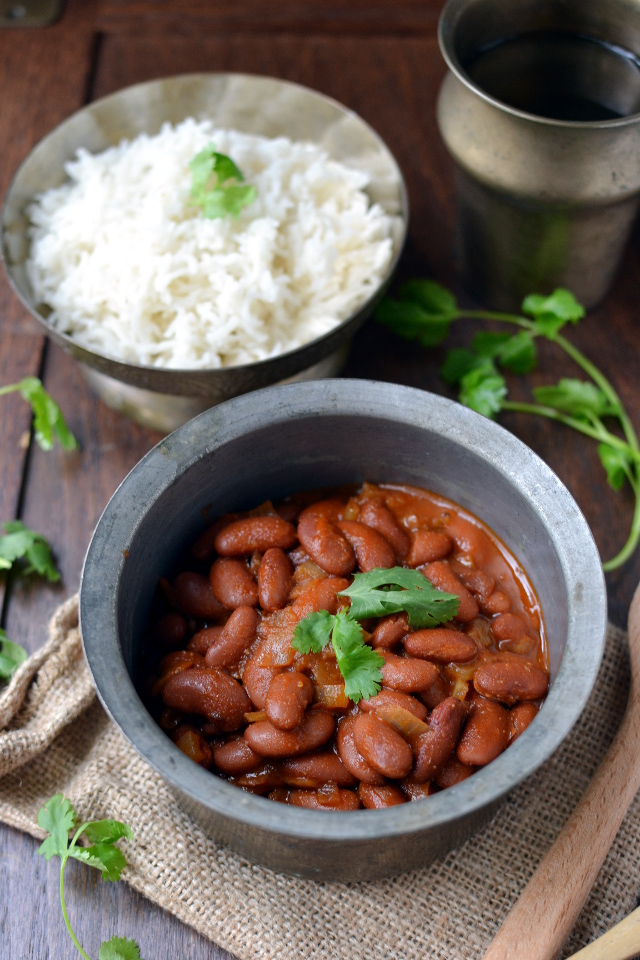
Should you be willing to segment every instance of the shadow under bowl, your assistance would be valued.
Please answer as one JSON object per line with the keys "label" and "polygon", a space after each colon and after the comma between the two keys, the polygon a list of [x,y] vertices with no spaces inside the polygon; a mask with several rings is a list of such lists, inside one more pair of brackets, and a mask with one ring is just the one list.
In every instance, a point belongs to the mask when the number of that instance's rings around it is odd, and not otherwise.
{"label": "shadow under bowl", "polygon": [[[360,117],[336,101],[300,85],[269,77],[224,73],[182,75],[135,85],[93,102],[70,117],[39,142],[19,168],[8,191],[0,218],[1,252],[9,279],[22,303],[53,340],[82,364],[91,387],[107,404],[144,425],[167,433],[208,407],[243,393],[282,381],[337,375],[346,357],[349,342],[386,291],[405,243],[408,221],[408,197],[403,177],[395,159],[378,134]],[[331,158],[369,175],[368,197],[393,218],[393,257],[383,281],[357,311],[325,335],[287,353],[251,364],[209,370],[169,369],[128,363],[95,351],[52,326],[47,319],[50,309],[35,300],[25,266],[29,253],[29,208],[37,194],[65,183],[65,163],[74,158],[79,147],[95,154],[142,133],[155,135],[166,121],[176,125],[187,117],[212,120],[218,126],[267,137],[283,136],[323,146]]]}
{"label": "shadow under bowl", "polygon": [[[606,634],[606,591],[598,553],[587,523],[571,495],[547,465],[525,445],[501,427],[452,401],[405,386],[358,380],[329,380],[272,388],[234,399],[201,415],[161,442],[133,469],[112,498],[98,524],[86,558],[80,593],[81,625],[85,652],[98,693],[107,711],[142,757],[165,778],[182,805],[200,822],[208,834],[256,862],[276,870],[322,880],[351,881],[376,878],[423,866],[464,840],[491,815],[502,797],[544,762],[562,742],[582,712],[596,679]],[[416,484],[456,501],[488,524],[520,561],[532,581],[543,610],[550,647],[551,690],[536,720],[506,752],[466,781],[423,801],[379,811],[331,812],[293,808],[242,791],[193,763],[171,742],[148,713],[136,691],[149,614],[160,576],[170,576],[179,556],[204,528],[203,506],[212,518],[226,511],[242,509],[304,489],[366,481]]]}

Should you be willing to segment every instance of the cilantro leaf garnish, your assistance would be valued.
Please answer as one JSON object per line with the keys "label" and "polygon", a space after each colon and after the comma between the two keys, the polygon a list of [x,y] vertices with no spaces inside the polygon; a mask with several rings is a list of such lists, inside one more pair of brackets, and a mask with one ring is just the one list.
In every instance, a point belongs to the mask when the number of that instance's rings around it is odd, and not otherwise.
{"label": "cilantro leaf garnish", "polygon": [[575,379],[563,378],[557,385],[534,388],[534,396],[538,402],[569,414],[582,415],[594,414],[599,417],[608,415],[615,412],[610,402],[602,390],[592,383]]}
{"label": "cilantro leaf garnish", "polygon": [[388,327],[406,339],[417,340],[425,347],[437,346],[448,336],[452,317],[443,314],[429,313],[416,303],[408,302],[401,302],[385,299],[377,307],[375,311],[375,317],[378,322]]}
{"label": "cilantro leaf garnish", "polygon": [[400,288],[398,294],[400,300],[417,304],[428,314],[433,316],[437,315],[454,319],[458,311],[458,305],[455,296],[446,288],[432,280],[411,280],[403,284]]}
{"label": "cilantro leaf garnish", "polygon": [[437,589],[420,571],[401,567],[394,567],[390,569],[377,569],[355,575],[351,586],[337,595],[350,597],[351,602],[350,617],[354,619],[367,619],[371,617],[381,617],[400,612],[407,612],[411,626],[417,628],[434,627],[453,618],[457,612],[460,600],[457,596]]}
{"label": "cilantro leaf garnish", "polygon": [[576,323],[585,316],[585,309],[577,300],[571,291],[559,287],[551,295],[546,297],[538,294],[532,294],[526,297],[521,305],[523,313],[531,315],[537,321],[542,321],[543,324],[552,318],[556,321]]}
{"label": "cilantro leaf garnish", "polygon": [[59,406],[47,392],[38,378],[34,377],[27,377],[20,381],[0,388],[0,397],[15,392],[19,392],[20,396],[31,405],[33,416],[33,423],[35,438],[41,449],[48,451],[52,449],[56,437],[63,449],[70,451],[78,448],[78,442],[68,427]]}
{"label": "cilantro leaf garnish", "polygon": [[138,946],[136,942],[130,939],[115,936],[101,945],[99,953],[99,960],[141,960]]}
{"label": "cilantro leaf garnish", "polygon": [[419,628],[437,625],[453,618],[458,610],[459,597],[436,589],[418,570],[395,567],[390,569],[377,568],[366,573],[355,574],[351,586],[337,595],[349,597],[351,604],[350,609],[334,615],[325,610],[311,613],[296,625],[291,643],[300,653],[320,653],[331,641],[339,668],[345,681],[345,695],[355,702],[374,696],[381,687],[384,659],[380,654],[365,643],[362,627],[357,621],[407,611],[411,626]]}
{"label": "cilantro leaf garnish", "polygon": [[368,699],[376,694],[380,689],[382,680],[381,669],[384,664],[383,657],[364,642],[362,627],[346,613],[338,613],[336,619],[332,639],[337,664],[345,680],[345,695],[355,702],[363,698]]}
{"label": "cilantro leaf garnish", "polygon": [[296,626],[291,643],[293,647],[302,653],[320,653],[331,641],[336,658],[336,661],[345,681],[345,695],[355,702],[374,695],[380,688],[382,680],[381,668],[384,664],[383,657],[365,643],[362,627],[347,613],[343,612],[333,615],[326,611],[316,611],[306,616]]}
{"label": "cilantro leaf garnish", "polygon": [[50,582],[56,582],[60,580],[60,574],[55,565],[48,542],[41,534],[29,529],[20,520],[4,523],[5,535],[0,535],[0,570],[9,570],[19,560],[25,561],[20,571],[25,575],[33,573],[46,577]]}
{"label": "cilantro leaf garnish", "polygon": [[0,628],[0,679],[8,680],[19,665],[27,659],[28,655],[26,650],[18,644],[9,640],[4,630]]}
{"label": "cilantro leaf garnish", "polygon": [[[76,813],[68,799],[61,794],[56,794],[39,811],[37,820],[40,827],[49,833],[37,851],[48,860],[55,856],[60,857],[60,894],[63,917],[69,933],[78,951],[85,960],[90,960],[77,939],[68,918],[64,894],[64,871],[67,860],[73,858],[101,871],[103,879],[114,881],[119,880],[126,861],[124,854],[115,844],[120,839],[133,839],[133,832],[126,824],[112,820],[91,821],[78,826]],[[99,960],[140,960],[139,950],[134,941],[123,938],[114,937],[100,947]],[[94,843],[86,848],[77,845],[82,835]],[[72,830],[76,830],[70,842],[69,834]]]}
{"label": "cilantro leaf garnish", "polygon": [[335,617],[325,610],[310,613],[296,625],[294,636],[295,641],[294,647],[302,653],[318,653],[327,646],[330,641],[335,622]]}
{"label": "cilantro leaf garnish", "polygon": [[631,480],[632,476],[632,463],[628,454],[623,450],[613,447],[606,443],[600,443],[597,448],[600,460],[605,470],[609,485],[615,490],[621,489],[627,479]]}
{"label": "cilantro leaf garnish", "polygon": [[505,380],[495,369],[491,361],[487,361],[484,365],[480,365],[473,369],[463,377],[460,383],[460,402],[466,406],[487,417],[491,418],[502,409],[503,401],[508,392]]}
{"label": "cilantro leaf garnish", "polygon": [[253,202],[257,196],[256,188],[251,185],[241,186],[245,178],[240,170],[230,157],[217,152],[213,144],[209,144],[193,158],[189,165],[192,174],[191,195],[191,202],[202,208],[203,216],[208,219],[218,219],[229,215],[236,218],[244,207]]}

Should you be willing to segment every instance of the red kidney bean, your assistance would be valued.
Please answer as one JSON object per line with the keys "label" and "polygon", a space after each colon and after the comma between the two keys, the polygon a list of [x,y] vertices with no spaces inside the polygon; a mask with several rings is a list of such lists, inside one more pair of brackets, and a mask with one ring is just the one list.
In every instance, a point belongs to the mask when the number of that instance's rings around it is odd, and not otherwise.
{"label": "red kidney bean", "polygon": [[454,751],[460,730],[468,709],[461,701],[453,697],[448,697],[434,709],[429,719],[430,729],[416,738],[413,743],[414,763],[412,778],[419,783],[434,779]]}
{"label": "red kidney bean", "polygon": [[223,627],[219,626],[203,628],[193,636],[187,645],[187,650],[198,653],[204,657],[212,644],[222,636],[223,631]]}
{"label": "red kidney bean", "polygon": [[225,527],[236,518],[236,514],[226,514],[216,520],[209,526],[204,531],[197,539],[191,548],[191,555],[198,562],[203,563],[211,560],[214,556],[216,552],[215,547],[215,539],[220,530]]}
{"label": "red kidney bean", "polygon": [[385,617],[378,621],[371,636],[371,646],[375,649],[389,649],[397,645],[400,641],[409,631],[408,615],[405,613],[399,613]]}
{"label": "red kidney bean", "polygon": [[245,730],[244,735],[252,749],[261,756],[286,758],[307,753],[318,748],[328,741],[335,729],[335,721],[329,713],[321,709],[315,709],[306,713],[300,726],[293,730],[287,731],[275,727],[268,721],[260,721],[252,724]]}
{"label": "red kidney bean", "polygon": [[385,658],[385,663],[382,668],[383,686],[406,693],[414,693],[429,690],[433,685],[439,675],[439,670],[437,666],[429,661],[400,657],[381,649],[380,654]]}
{"label": "red kidney bean", "polygon": [[432,660],[438,663],[468,663],[477,656],[478,650],[473,639],[458,631],[445,628],[434,628],[418,630],[407,635],[404,640],[404,647],[412,656]]}
{"label": "red kidney bean", "polygon": [[208,667],[227,667],[237,663],[256,638],[256,632],[259,620],[258,614],[254,608],[249,606],[239,606],[233,612],[224,626],[221,634],[211,645],[208,649],[205,658],[205,662]]}
{"label": "red kidney bean", "polygon": [[215,538],[215,548],[220,556],[235,557],[251,554],[255,550],[262,552],[274,547],[285,549],[293,547],[297,540],[295,527],[290,523],[279,516],[265,515],[240,519],[233,521],[222,529]]}
{"label": "red kidney bean", "polygon": [[181,647],[186,637],[187,629],[187,624],[185,618],[177,613],[168,613],[161,618],[154,626],[152,632],[152,638],[153,642],[164,648],[168,649]]}
{"label": "red kidney bean", "polygon": [[473,593],[480,602],[485,602],[494,591],[496,583],[495,578],[481,570],[465,567],[462,563],[451,562],[451,568],[465,586]]}
{"label": "red kidney bean", "polygon": [[345,508],[345,503],[337,498],[328,498],[316,502],[306,507],[300,514],[299,521],[311,516],[321,516],[333,524],[342,519]]}
{"label": "red kidney bean", "polygon": [[279,771],[275,765],[267,762],[263,762],[256,768],[241,774],[227,776],[230,782],[250,792],[261,795],[270,793],[273,790],[279,788],[282,782]]}
{"label": "red kidney bean", "polygon": [[161,661],[159,665],[159,678],[154,685],[152,691],[152,695],[155,696],[160,693],[170,678],[176,674],[194,667],[204,667],[204,662],[203,657],[194,651],[182,650],[177,650],[166,655]]}
{"label": "red kidney bean", "polygon": [[272,612],[285,606],[293,584],[293,566],[287,554],[279,547],[272,547],[265,552],[260,565],[258,576],[258,590],[260,606],[268,612]]}
{"label": "red kidney bean", "polygon": [[254,706],[258,709],[264,709],[269,688],[274,678],[283,671],[284,666],[264,666],[260,661],[261,646],[246,663],[242,676],[242,682]]}
{"label": "red kidney bean", "polygon": [[473,774],[477,768],[460,762],[455,755],[452,755],[442,768],[435,779],[436,785],[442,789],[446,789],[463,781]]}
{"label": "red kidney bean", "polygon": [[311,514],[303,510],[298,525],[298,538],[309,556],[327,573],[337,576],[344,576],[352,572],[356,564],[355,554],[349,542],[336,526],[322,515]]}
{"label": "red kidney bean", "polygon": [[409,566],[414,567],[440,560],[448,556],[453,547],[453,542],[447,534],[441,531],[423,530],[418,530],[414,535],[407,561]]}
{"label": "red kidney bean", "polygon": [[457,745],[456,755],[461,762],[471,766],[483,766],[490,762],[506,749],[509,739],[509,712],[498,703],[478,698],[471,703],[470,715]]}
{"label": "red kidney bean", "polygon": [[294,789],[289,791],[286,803],[312,809],[328,809],[340,811],[346,811],[360,809],[361,803],[355,791],[336,788],[335,790],[324,792],[320,790],[302,790]]}
{"label": "red kidney bean", "polygon": [[441,674],[439,674],[432,686],[427,690],[418,693],[419,700],[431,711],[449,696],[450,686]]}
{"label": "red kidney bean", "polygon": [[529,661],[512,659],[504,661],[497,660],[482,666],[475,672],[473,681],[476,691],[483,696],[510,705],[522,700],[527,701],[541,699],[547,694],[549,680],[546,673],[536,665]]}
{"label": "red kidney bean", "polygon": [[414,802],[425,799],[433,793],[433,788],[431,782],[421,783],[416,783],[410,776],[400,781],[399,785],[407,798],[410,802]]}
{"label": "red kidney bean", "polygon": [[176,729],[172,735],[173,742],[191,759],[196,763],[201,766],[208,769],[211,765],[212,761],[212,751],[209,745],[194,727],[184,724]]}
{"label": "red kidney bean", "polygon": [[292,787],[316,789],[328,783],[334,783],[339,787],[347,788],[357,786],[357,780],[344,765],[339,756],[332,752],[323,752],[281,761],[279,767],[283,782]]}
{"label": "red kidney bean", "polygon": [[377,500],[366,500],[361,504],[358,518],[359,522],[365,524],[380,533],[392,546],[398,559],[403,560],[408,554],[411,544],[410,536],[398,523],[392,512],[381,502]]}
{"label": "red kidney bean", "polygon": [[188,713],[201,715],[218,725],[220,730],[230,732],[239,728],[244,722],[244,714],[250,710],[250,700],[242,686],[230,676],[217,668],[189,669],[171,677],[163,688],[162,695],[165,704]]}
{"label": "red kidney bean", "polygon": [[509,712],[509,742],[512,742],[518,738],[530,724],[538,712],[538,706],[531,702],[522,702],[514,706]]}
{"label": "red kidney bean", "polygon": [[400,707],[407,710],[420,720],[426,723],[428,716],[428,712],[425,706],[413,697],[405,693],[396,690],[386,689],[382,689],[377,695],[366,700],[361,700],[359,705],[361,710],[366,713],[376,710],[378,707],[395,706]]}
{"label": "red kidney bean", "polygon": [[171,588],[172,601],[183,614],[205,620],[215,620],[224,613],[224,609],[214,594],[209,580],[201,574],[190,572],[182,572],[176,577]]}
{"label": "red kidney bean", "polygon": [[262,758],[252,750],[243,735],[238,736],[224,743],[213,746],[213,759],[216,767],[223,773],[231,775],[243,774],[255,769],[262,762]]}
{"label": "red kidney bean", "polygon": [[353,730],[354,742],[357,750],[372,767],[385,776],[394,779],[406,776],[412,765],[412,757],[411,748],[398,732],[386,724],[373,713],[357,715]]}
{"label": "red kidney bean", "polygon": [[406,798],[400,788],[391,784],[379,786],[375,786],[361,782],[358,788],[358,795],[364,807],[368,809],[382,809],[406,803]]}
{"label": "red kidney bean", "polygon": [[344,535],[353,548],[359,568],[363,573],[378,568],[388,569],[396,565],[395,553],[391,544],[376,530],[362,523],[355,521],[342,520],[338,522],[337,527]]}
{"label": "red kidney bean", "polygon": [[485,600],[480,600],[480,607],[483,613],[490,616],[507,613],[511,608],[511,603],[510,599],[506,593],[497,589]]}
{"label": "red kidney bean", "polygon": [[240,606],[256,606],[258,602],[258,590],[256,582],[245,564],[240,560],[224,557],[216,559],[210,570],[211,588],[215,596],[227,610],[232,610]]}
{"label": "red kidney bean", "polygon": [[456,594],[460,599],[459,609],[454,619],[465,624],[478,616],[479,610],[477,601],[445,562],[440,561],[427,564],[423,571],[428,580],[438,589],[448,593]]}
{"label": "red kidney bean", "polygon": [[306,708],[313,701],[314,691],[314,685],[310,678],[299,672],[288,671],[279,674],[274,677],[269,687],[265,702],[265,710],[269,721],[276,727],[283,730],[291,730],[297,727],[302,723]]}
{"label": "red kidney bean", "polygon": [[337,593],[346,589],[349,585],[349,581],[343,578],[331,577],[321,580],[310,581],[309,587],[297,597],[293,604],[292,608],[298,619],[302,619],[312,612],[316,612],[320,610],[326,610],[334,615],[337,611],[339,604]]}
{"label": "red kidney bean", "polygon": [[385,783],[385,777],[372,767],[357,750],[354,741],[354,728],[356,717],[352,716],[347,716],[339,723],[337,737],[337,746],[339,755],[344,765],[359,781],[374,785],[381,785]]}
{"label": "red kidney bean", "polygon": [[521,617],[512,613],[505,613],[497,616],[491,622],[491,629],[497,641],[508,640],[517,640],[524,636],[528,635],[527,627]]}

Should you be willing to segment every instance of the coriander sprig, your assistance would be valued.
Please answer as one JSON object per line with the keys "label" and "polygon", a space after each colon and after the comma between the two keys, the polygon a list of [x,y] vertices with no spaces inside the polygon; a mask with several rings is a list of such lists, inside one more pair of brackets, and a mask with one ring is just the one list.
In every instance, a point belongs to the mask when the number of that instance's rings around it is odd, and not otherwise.
{"label": "coriander sprig", "polygon": [[[616,556],[602,565],[607,572],[619,567],[633,554],[640,540],[640,448],[636,432],[618,394],[603,373],[560,332],[568,324],[576,324],[586,313],[570,291],[559,289],[547,297],[535,294],[526,297],[522,305],[522,315],[483,310],[461,309],[452,293],[433,281],[413,280],[399,289],[398,300],[383,300],[376,310],[376,319],[406,339],[416,339],[425,347],[438,345],[446,339],[453,321],[465,318],[500,322],[520,328],[515,335],[484,330],[474,338],[469,349],[455,349],[448,352],[440,374],[446,382],[459,388],[459,401],[491,419],[502,410],[534,414],[556,421],[598,441],[598,453],[610,485],[617,491],[628,481],[635,497],[634,515],[626,543]],[[536,339],[541,337],[555,343],[586,373],[590,380],[563,378],[555,385],[533,388],[534,403],[508,401],[508,388],[501,370],[517,374],[529,373],[537,364]],[[605,421],[614,424],[611,430]]]}
{"label": "coriander sprig", "polygon": [[[64,871],[67,860],[71,857],[101,871],[103,879],[110,881],[119,880],[126,863],[125,856],[116,844],[120,839],[133,840],[133,832],[126,824],[113,820],[90,821],[78,825],[77,816],[69,800],[61,794],[55,794],[40,810],[37,818],[39,826],[50,834],[41,845],[38,851],[48,861],[55,856],[60,857],[60,897],[63,916],[68,931],[78,951],[85,960],[90,960],[77,938],[70,923],[67,912],[64,893]],[[98,960],[140,960],[139,948],[133,940],[114,936],[100,947]],[[89,841],[90,846],[77,846],[82,835]],[[69,837],[70,831],[75,831],[70,842]]]}
{"label": "coriander sprig", "polygon": [[58,582],[60,578],[60,573],[55,565],[50,546],[44,536],[26,527],[21,520],[7,522],[3,525],[4,535],[0,535],[0,572],[12,569],[17,563],[21,562],[20,572],[25,575],[35,573],[46,578],[50,582]]}
{"label": "coriander sprig", "polygon": [[354,702],[374,696],[380,690],[384,657],[365,643],[363,630],[358,620],[383,617],[394,613],[407,612],[410,625],[419,628],[437,625],[453,618],[458,610],[459,597],[436,589],[420,571],[399,567],[389,569],[377,568],[366,573],[356,574],[350,587],[338,594],[351,600],[350,610],[333,615],[326,610],[311,613],[296,625],[291,645],[301,653],[319,653],[331,642],[336,657],[336,661],[345,681],[345,695]]}
{"label": "coriander sprig", "polygon": [[193,158],[189,165],[192,174],[191,203],[202,208],[203,216],[208,219],[217,219],[230,215],[236,218],[243,208],[253,202],[257,196],[257,189],[251,185],[241,185],[245,179],[243,174],[231,158],[216,151],[213,144],[209,144]]}
{"label": "coriander sprig", "polygon": [[0,387],[0,397],[17,391],[22,398],[30,404],[33,414],[33,423],[36,441],[43,450],[48,451],[52,449],[56,437],[64,450],[74,450],[78,448],[78,442],[68,427],[60,407],[47,392],[38,378],[34,377],[27,377],[18,382]]}

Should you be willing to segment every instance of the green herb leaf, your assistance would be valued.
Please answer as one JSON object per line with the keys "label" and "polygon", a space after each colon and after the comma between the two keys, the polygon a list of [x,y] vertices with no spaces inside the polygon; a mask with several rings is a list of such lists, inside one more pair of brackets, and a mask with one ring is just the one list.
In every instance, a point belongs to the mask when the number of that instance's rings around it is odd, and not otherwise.
{"label": "green herb leaf", "polygon": [[27,377],[16,385],[23,399],[30,403],[34,417],[33,423],[36,441],[43,450],[48,451],[52,449],[55,435],[65,450],[73,450],[78,448],[77,440],[69,429],[59,406],[45,390],[40,380],[34,377]]}
{"label": "green herb leaf", "polygon": [[5,535],[0,535],[0,569],[10,569],[17,560],[26,560],[21,572],[25,574],[36,573],[47,578],[51,582],[56,582],[60,580],[60,574],[55,565],[49,544],[43,536],[27,528],[20,520],[8,522],[4,524]]}
{"label": "green herb leaf", "polygon": [[432,627],[452,619],[460,606],[458,597],[435,588],[420,571],[398,567],[389,569],[375,569],[366,573],[356,574],[350,587],[337,595],[350,597],[351,603],[349,615],[352,619],[366,619],[370,617],[380,617],[399,612],[408,612],[410,626],[417,628]]}
{"label": "green herb leaf", "polygon": [[100,948],[99,953],[99,960],[141,960],[139,948],[136,942],[130,939],[114,936],[110,940],[103,943]]}
{"label": "green herb leaf", "polygon": [[585,314],[585,310],[570,291],[560,288],[548,297],[536,294],[529,295],[523,302],[522,311],[534,317],[537,332],[552,339],[567,322],[577,323]]}
{"label": "green herb leaf", "polygon": [[615,412],[603,391],[592,383],[564,377],[557,385],[534,388],[534,396],[539,403],[565,413],[576,415],[585,415],[589,414],[601,417]]}
{"label": "green herb leaf", "polygon": [[362,627],[346,613],[338,613],[335,618],[332,640],[338,666],[345,680],[345,695],[355,702],[363,698],[368,699],[378,692],[382,683],[382,668],[384,664],[384,658],[364,642]]}
{"label": "green herb leaf", "polygon": [[216,151],[213,144],[209,144],[193,158],[189,165],[192,172],[191,199],[194,204],[201,207],[205,218],[215,219],[227,216],[237,217],[243,208],[253,202],[257,197],[256,187],[250,185],[240,186],[245,178],[241,171],[229,157]]}
{"label": "green herb leaf", "polygon": [[327,646],[331,639],[331,634],[334,627],[335,617],[325,610],[321,610],[308,615],[296,624],[291,644],[295,649],[302,653],[318,653]]}
{"label": "green herb leaf", "polygon": [[100,843],[85,847],[72,847],[69,852],[70,856],[90,866],[100,870],[104,880],[111,881],[120,880],[122,870],[126,865],[125,856],[119,848],[109,843]]}
{"label": "green herb leaf", "polygon": [[613,489],[617,490],[621,489],[627,479],[631,479],[631,459],[625,451],[611,446],[605,443],[600,443],[597,448],[599,456],[607,475],[608,482]]}
{"label": "green herb leaf", "polygon": [[461,403],[489,418],[491,418],[501,410],[503,401],[508,392],[504,378],[497,372],[491,361],[485,361],[485,365],[473,369],[462,378],[459,398]]}
{"label": "green herb leaf", "polygon": [[515,335],[508,338],[504,343],[498,354],[498,362],[513,373],[518,374],[525,374],[534,370],[537,364],[537,349],[532,335],[526,331],[521,331]]}
{"label": "green herb leaf", "polygon": [[408,340],[417,340],[425,347],[438,346],[448,335],[452,319],[450,315],[443,315],[427,312],[416,303],[395,301],[386,297],[376,308],[374,315],[376,321],[390,328],[394,333]]}
{"label": "green herb leaf", "polygon": [[0,628],[0,679],[9,679],[18,666],[26,660],[28,656],[27,651],[20,645],[9,640],[4,630]]}
{"label": "green herb leaf", "polygon": [[458,312],[458,305],[455,296],[446,288],[432,280],[411,280],[401,286],[398,294],[399,300],[418,304],[427,314],[438,315],[453,319]]}
{"label": "green herb leaf", "polygon": [[121,839],[134,840],[134,835],[132,829],[126,824],[118,821],[106,819],[88,823],[85,827],[83,832],[86,838],[92,843],[102,843],[113,844]]}
{"label": "green herb leaf", "polygon": [[76,827],[76,814],[70,802],[61,794],[56,794],[40,810],[37,817],[38,826],[49,832],[50,836],[46,838],[38,849],[38,853],[44,855],[47,862],[55,855],[63,858],[67,855],[69,843],[69,832]]}
{"label": "green herb leaf", "polygon": [[458,385],[466,374],[480,366],[484,367],[484,358],[478,356],[469,350],[462,348],[455,348],[448,351],[443,365],[440,370],[440,374],[444,381],[452,385]]}

